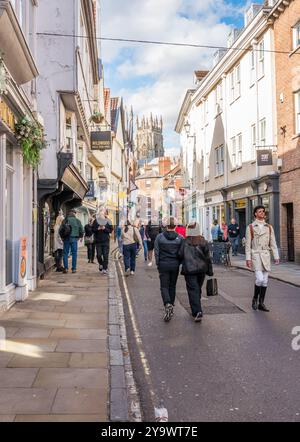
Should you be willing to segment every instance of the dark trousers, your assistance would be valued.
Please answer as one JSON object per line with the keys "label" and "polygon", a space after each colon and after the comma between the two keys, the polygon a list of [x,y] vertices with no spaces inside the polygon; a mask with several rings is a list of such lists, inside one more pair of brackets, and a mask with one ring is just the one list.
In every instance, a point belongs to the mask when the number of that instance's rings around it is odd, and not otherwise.
{"label": "dark trousers", "polygon": [[125,271],[129,270],[130,269],[131,271],[135,271],[136,264],[136,260],[137,250],[136,243],[132,243],[134,244],[124,245],[123,246],[123,251],[124,261]]}
{"label": "dark trousers", "polygon": [[163,301],[164,305],[165,305],[169,303],[174,305],[175,301],[176,293],[176,285],[178,277],[179,271],[179,269],[174,270],[170,271],[164,271],[161,269],[159,269],[160,285],[161,294]]}
{"label": "dark trousers", "polygon": [[97,258],[99,265],[103,267],[103,270],[107,270],[108,269],[109,251],[109,242],[108,244],[104,243],[105,244],[100,243],[96,243]]}
{"label": "dark trousers", "polygon": [[95,257],[95,250],[96,246],[95,243],[91,243],[93,244],[88,244],[87,247],[87,255],[88,261],[89,261],[93,262]]}
{"label": "dark trousers", "polygon": [[196,316],[198,312],[202,312],[201,302],[201,298],[202,286],[205,279],[205,275],[204,273],[200,273],[196,275],[185,275],[186,285],[188,293],[189,301],[192,313],[192,316],[195,317]]}
{"label": "dark trousers", "polygon": [[63,250],[64,249],[57,249],[55,252],[54,256],[55,258],[55,262],[56,268],[57,270],[62,269],[63,265],[62,267]]}

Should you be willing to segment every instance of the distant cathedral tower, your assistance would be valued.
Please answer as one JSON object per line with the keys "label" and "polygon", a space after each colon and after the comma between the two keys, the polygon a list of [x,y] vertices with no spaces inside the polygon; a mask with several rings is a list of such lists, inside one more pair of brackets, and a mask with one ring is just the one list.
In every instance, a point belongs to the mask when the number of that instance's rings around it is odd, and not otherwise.
{"label": "distant cathedral tower", "polygon": [[137,160],[151,160],[155,158],[164,156],[163,137],[163,122],[161,116],[159,121],[157,117],[153,118],[152,114],[151,112],[150,120],[146,119],[143,117],[141,123],[137,116],[137,131],[136,140]]}

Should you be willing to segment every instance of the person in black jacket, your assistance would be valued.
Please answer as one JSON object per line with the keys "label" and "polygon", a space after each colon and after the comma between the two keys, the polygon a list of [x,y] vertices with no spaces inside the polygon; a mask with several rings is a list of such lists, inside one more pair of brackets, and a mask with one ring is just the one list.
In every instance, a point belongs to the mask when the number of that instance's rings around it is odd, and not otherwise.
{"label": "person in black jacket", "polygon": [[97,258],[99,265],[99,270],[101,273],[108,274],[108,264],[110,244],[110,236],[113,231],[112,221],[108,218],[106,210],[100,210],[96,217],[96,218],[93,224],[94,239],[96,244]]}
{"label": "person in black jacket", "polygon": [[150,240],[148,244],[148,266],[152,266],[153,254],[154,247],[155,241],[157,237],[161,232],[162,234],[162,229],[158,224],[156,221],[152,222],[151,219],[146,227],[146,235]]}
{"label": "person in black jacket", "polygon": [[95,218],[93,217],[89,219],[89,223],[85,225],[84,229],[85,233],[85,244],[87,248],[87,253],[88,263],[93,263],[94,265],[95,251],[95,243],[94,238],[93,225]]}
{"label": "person in black jacket", "polygon": [[183,237],[176,232],[175,231],[176,226],[174,218],[170,218],[166,223],[166,230],[158,235],[155,241],[154,247],[156,264],[159,272],[161,293],[165,309],[164,319],[167,323],[172,318],[174,310],[174,306],[176,294],[176,285],[178,277],[180,264],[178,253],[183,240]]}
{"label": "person in black jacket", "polygon": [[203,283],[205,279],[205,275],[213,276],[213,270],[207,241],[200,235],[200,229],[199,225],[196,221],[195,223],[189,224],[187,230],[187,238],[183,240],[183,242],[179,251],[179,257],[182,262],[182,273],[185,277],[189,300],[191,309],[195,322],[201,322],[203,315],[201,304],[201,291]]}

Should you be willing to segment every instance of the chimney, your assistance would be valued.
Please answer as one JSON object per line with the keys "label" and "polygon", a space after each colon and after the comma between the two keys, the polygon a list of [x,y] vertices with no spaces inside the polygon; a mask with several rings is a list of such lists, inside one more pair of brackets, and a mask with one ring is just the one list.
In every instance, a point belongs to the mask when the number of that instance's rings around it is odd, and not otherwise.
{"label": "chimney", "polygon": [[194,71],[194,83],[197,84],[201,83],[206,76],[208,75],[209,71],[205,70],[196,70],[198,71]]}
{"label": "chimney", "polygon": [[161,175],[161,176],[166,174],[170,171],[171,167],[171,159],[168,157],[160,157],[159,160],[159,175]]}

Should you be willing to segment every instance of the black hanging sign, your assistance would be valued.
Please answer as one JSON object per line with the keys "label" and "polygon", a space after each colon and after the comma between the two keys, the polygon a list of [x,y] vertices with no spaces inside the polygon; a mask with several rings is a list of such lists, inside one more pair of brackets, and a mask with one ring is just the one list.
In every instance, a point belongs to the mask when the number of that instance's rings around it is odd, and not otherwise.
{"label": "black hanging sign", "polygon": [[91,132],[91,149],[94,150],[99,150],[101,151],[106,150],[110,150],[112,147],[111,131],[93,131],[95,132]]}
{"label": "black hanging sign", "polygon": [[268,166],[273,164],[272,151],[273,150],[258,150],[257,153],[257,165],[260,166]]}

